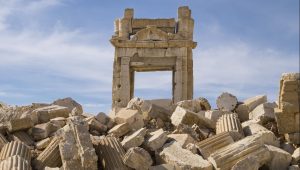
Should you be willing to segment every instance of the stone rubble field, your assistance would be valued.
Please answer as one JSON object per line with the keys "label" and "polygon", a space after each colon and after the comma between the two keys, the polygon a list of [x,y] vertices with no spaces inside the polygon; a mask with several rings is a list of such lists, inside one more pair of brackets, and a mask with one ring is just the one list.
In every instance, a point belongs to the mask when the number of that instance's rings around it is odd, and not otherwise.
{"label": "stone rubble field", "polygon": [[225,92],[221,94],[216,101],[217,109],[212,109],[210,103],[204,98],[198,98],[191,100],[184,100],[173,105],[171,100],[144,100],[140,98],[132,98],[126,108],[115,108],[108,114],[101,112],[96,115],[84,113],[81,105],[71,98],[59,99],[50,104],[37,103],[27,106],[10,106],[0,102],[0,170],[94,170],[100,169],[113,170],[133,169],[140,170],[210,170],[214,169],[225,170],[282,170],[286,169],[293,170],[298,170],[300,163],[300,121],[299,104],[300,84],[299,73],[284,73],[281,78],[278,102],[268,101],[267,95],[258,95],[240,102],[235,95]]}

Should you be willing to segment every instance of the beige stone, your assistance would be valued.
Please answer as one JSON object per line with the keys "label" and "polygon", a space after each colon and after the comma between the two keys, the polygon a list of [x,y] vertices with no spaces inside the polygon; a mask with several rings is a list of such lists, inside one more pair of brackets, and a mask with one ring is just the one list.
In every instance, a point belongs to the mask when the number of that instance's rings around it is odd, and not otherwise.
{"label": "beige stone", "polygon": [[115,122],[118,124],[124,123],[128,123],[129,128],[132,130],[137,130],[143,127],[144,125],[143,117],[141,113],[137,110],[130,109],[124,108],[122,108],[117,114],[115,118]]}
{"label": "beige stone", "polygon": [[223,115],[229,113],[227,112],[226,112],[218,110],[208,110],[204,112],[204,116],[208,119],[212,121],[214,124],[215,125],[218,119]]}
{"label": "beige stone", "polygon": [[69,117],[69,113],[70,113],[68,108],[66,107],[55,105],[50,105],[52,106],[48,106],[36,109],[32,112],[33,118],[32,118],[35,124],[40,123],[46,123],[50,121],[50,119],[52,119],[58,117],[65,117],[65,118]]}
{"label": "beige stone", "polygon": [[235,111],[237,114],[241,122],[243,122],[249,120],[249,109],[247,105],[242,103],[243,104],[239,103],[235,110]]}
{"label": "beige stone", "polygon": [[162,164],[160,165],[152,166],[148,169],[151,170],[176,170],[176,166],[171,164]]}
{"label": "beige stone", "polygon": [[18,155],[13,155],[15,156],[11,156],[0,162],[0,169],[3,170],[31,170],[31,166],[30,163],[23,158]]}
{"label": "beige stone", "polygon": [[300,133],[288,133],[284,134],[284,136],[287,142],[289,142],[295,144],[300,144]]}
{"label": "beige stone", "polygon": [[218,120],[216,124],[216,134],[218,134],[224,132],[230,132],[234,140],[238,140],[242,138],[244,136],[241,124],[236,113],[231,113],[229,114],[225,114],[221,116]]}
{"label": "beige stone", "polygon": [[282,110],[276,108],[275,111],[275,116],[277,124],[279,134],[290,133],[299,133],[300,131],[300,113],[287,112],[283,112]]}
{"label": "beige stone", "polygon": [[171,121],[173,125],[177,126],[180,124],[184,124],[192,126],[193,124],[197,124],[199,126],[206,127],[214,129],[215,128],[213,122],[210,120],[201,115],[190,111],[185,109],[178,106],[177,106],[175,111],[173,113],[171,117]]}
{"label": "beige stone", "polygon": [[255,96],[247,99],[243,101],[244,105],[247,106],[249,112],[250,112],[256,108],[257,106],[267,102],[267,96],[265,95],[257,95],[259,96]]}
{"label": "beige stone", "polygon": [[33,123],[31,119],[27,117],[23,118],[17,119],[15,119],[12,120],[8,123],[7,128],[9,132],[13,132],[21,130],[25,130],[30,128],[33,127]]}
{"label": "beige stone", "polygon": [[274,109],[276,106],[276,104],[272,103],[264,103],[262,104],[257,106],[254,110],[249,113],[249,119],[254,119],[258,120],[263,124],[271,120],[275,119],[274,110]]}
{"label": "beige stone", "polygon": [[124,158],[123,160],[125,164],[131,168],[139,170],[148,170],[148,169],[152,164],[153,163],[152,159],[150,155],[147,151],[142,148],[138,147],[133,147],[128,150],[124,156]]}
{"label": "beige stone", "polygon": [[147,136],[146,137],[145,142],[144,140],[144,144],[149,150],[154,151],[162,147],[167,140],[168,138],[166,132],[163,131],[163,129],[159,129],[156,131],[152,132]]}
{"label": "beige stone", "polygon": [[300,170],[299,165],[291,165],[293,166],[289,166],[288,170]]}
{"label": "beige stone", "polygon": [[271,159],[267,164],[270,169],[275,170],[288,169],[289,166],[292,159],[292,155],[287,152],[281,149],[270,145],[266,145],[267,148],[271,155]]}
{"label": "beige stone", "polygon": [[236,97],[233,95],[227,92],[223,92],[217,99],[216,103],[218,108],[223,111],[233,111],[237,105],[238,102]]}
{"label": "beige stone", "polygon": [[23,142],[24,143],[28,146],[33,146],[34,144],[34,142],[31,136],[26,133],[27,132],[21,131],[17,131],[15,132],[10,135],[9,136],[10,140],[15,141]]}
{"label": "beige stone", "polygon": [[51,118],[50,123],[53,124],[53,125],[58,127],[61,128],[66,125],[66,118],[62,117],[57,117],[52,119]]}
{"label": "beige stone", "polygon": [[53,102],[52,104],[54,105],[63,106],[68,108],[68,112],[71,113],[74,108],[76,108],[76,112],[75,110],[76,113],[73,114],[77,115],[81,115],[83,112],[82,106],[74,100],[72,98],[68,97],[68,98],[59,99]]}
{"label": "beige stone", "polygon": [[14,142],[10,142],[6,144],[5,144],[0,153],[0,161],[12,156],[18,155],[19,156],[25,160],[30,164],[31,160],[31,154],[30,150],[24,143],[17,141],[12,141]]}
{"label": "beige stone", "polygon": [[198,154],[198,149],[199,149],[197,145],[192,143],[190,143],[186,145],[185,149],[186,149],[193,153],[194,154]]}
{"label": "beige stone", "polygon": [[43,150],[44,149],[50,144],[51,140],[50,138],[45,138],[47,139],[44,139],[40,141],[36,142],[36,144],[35,145],[38,150]]}
{"label": "beige stone", "polygon": [[62,166],[62,162],[60,154],[59,147],[60,139],[56,137],[54,137],[44,150],[40,153],[36,159],[34,159],[33,164],[36,169],[42,169],[46,167],[60,167]]}
{"label": "beige stone", "polygon": [[34,126],[32,129],[32,135],[34,139],[38,141],[39,140],[45,139],[45,138],[49,137],[49,136],[51,133],[56,131],[57,129],[58,128],[52,125],[54,124],[48,123],[42,123],[44,124],[39,124]]}
{"label": "beige stone", "polygon": [[0,152],[1,150],[6,143],[8,143],[8,141],[5,136],[1,133],[0,134]]}
{"label": "beige stone", "polygon": [[142,128],[138,130],[129,136],[125,137],[121,143],[124,149],[127,150],[132,147],[137,147],[141,145],[144,141],[144,136],[146,135],[147,131],[147,130],[148,129]]}
{"label": "beige stone", "polygon": [[219,149],[231,144],[235,142],[234,141],[232,137],[230,136],[229,132],[225,132],[218,134],[204,140],[198,143],[197,144],[197,145],[202,156],[206,159],[213,153]]}
{"label": "beige stone", "polygon": [[169,134],[168,137],[169,139],[174,140],[183,148],[186,148],[187,144],[192,143],[192,144],[196,142],[189,134]]}
{"label": "beige stone", "polygon": [[116,137],[121,137],[128,133],[130,131],[128,123],[124,123],[117,125],[113,127],[113,128],[108,131],[108,134],[111,134]]}
{"label": "beige stone", "polygon": [[176,143],[178,142],[173,141],[164,145],[163,149],[159,154],[159,158],[161,163],[166,163],[171,164],[176,166],[180,169],[205,170],[212,170],[212,165],[207,161],[203,159],[200,155],[194,154],[191,152],[185,149],[181,148],[180,144]]}
{"label": "beige stone", "polygon": [[89,121],[88,119],[89,130],[91,131],[95,130],[99,132],[99,133],[103,133],[107,131],[107,126],[103,124],[95,118],[93,117],[91,117]]}
{"label": "beige stone", "polygon": [[125,153],[124,149],[122,147],[121,143],[114,137],[106,137],[94,142],[93,143],[93,144],[97,153],[100,167],[98,168],[101,168],[105,170],[119,169],[126,170],[128,169],[124,163],[123,160]]}
{"label": "beige stone", "polygon": [[258,161],[255,156],[249,156],[251,157],[246,157],[246,158],[237,162],[231,169],[232,170],[258,170],[260,166],[259,162]]}

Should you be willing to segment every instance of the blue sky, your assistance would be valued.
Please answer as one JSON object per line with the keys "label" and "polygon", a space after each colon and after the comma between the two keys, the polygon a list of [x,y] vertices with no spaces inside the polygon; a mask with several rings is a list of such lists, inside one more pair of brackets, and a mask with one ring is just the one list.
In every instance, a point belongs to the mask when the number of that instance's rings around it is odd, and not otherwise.
{"label": "blue sky", "polygon": [[[125,0],[121,1],[77,0],[0,0],[0,101],[10,104],[25,105],[34,102],[45,102],[49,103],[56,99],[70,96],[82,104],[86,112],[96,113],[101,111],[108,112],[111,102],[112,66],[114,50],[109,40],[113,32],[113,20],[122,17],[124,9],[129,7],[135,9],[135,18],[177,18],[177,7],[187,4],[192,10],[192,16],[195,20],[194,39],[199,44],[193,52],[194,56],[194,97],[207,97],[213,106],[217,97],[221,92],[226,91],[233,93],[240,100],[259,94],[267,94],[269,101],[275,101],[278,96],[279,80],[282,72],[299,72],[299,0],[293,0],[192,0],[188,1],[164,0]],[[156,72],[154,73],[140,73],[136,74],[135,95],[144,98],[171,98],[171,72]]]}

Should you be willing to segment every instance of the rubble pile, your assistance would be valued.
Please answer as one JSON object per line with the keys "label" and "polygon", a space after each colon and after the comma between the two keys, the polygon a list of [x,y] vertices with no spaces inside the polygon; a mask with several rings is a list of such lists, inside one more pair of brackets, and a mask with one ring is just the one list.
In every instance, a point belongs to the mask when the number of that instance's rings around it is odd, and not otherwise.
{"label": "rubble pile", "polygon": [[254,96],[242,102],[234,95],[226,92],[221,94],[217,99],[216,103],[217,109],[212,109],[208,101],[204,98],[182,101],[171,105],[169,100],[144,100],[140,98],[132,98],[125,108],[115,108],[108,115],[102,112],[96,115],[84,113],[81,105],[71,98],[59,99],[50,104],[33,103],[29,106],[10,106],[3,103],[0,104],[0,169],[37,170],[84,170],[88,169],[92,170],[103,169],[111,170],[115,169],[160,170],[164,169],[171,170],[185,169],[202,170],[218,169],[223,170],[242,170],[267,169],[276,170],[289,169],[293,170],[300,169],[300,137],[299,88],[300,84],[299,73],[289,73],[281,75],[279,101],[270,103],[265,95]]}

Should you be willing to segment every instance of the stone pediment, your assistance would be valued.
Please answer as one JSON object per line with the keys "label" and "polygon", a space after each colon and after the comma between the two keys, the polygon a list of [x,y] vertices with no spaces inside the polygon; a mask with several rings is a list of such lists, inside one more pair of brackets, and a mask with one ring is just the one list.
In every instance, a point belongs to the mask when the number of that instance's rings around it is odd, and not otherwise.
{"label": "stone pediment", "polygon": [[141,30],[136,33],[131,39],[131,41],[167,41],[168,39],[168,34],[165,32],[159,29],[155,26],[147,26],[147,28]]}

